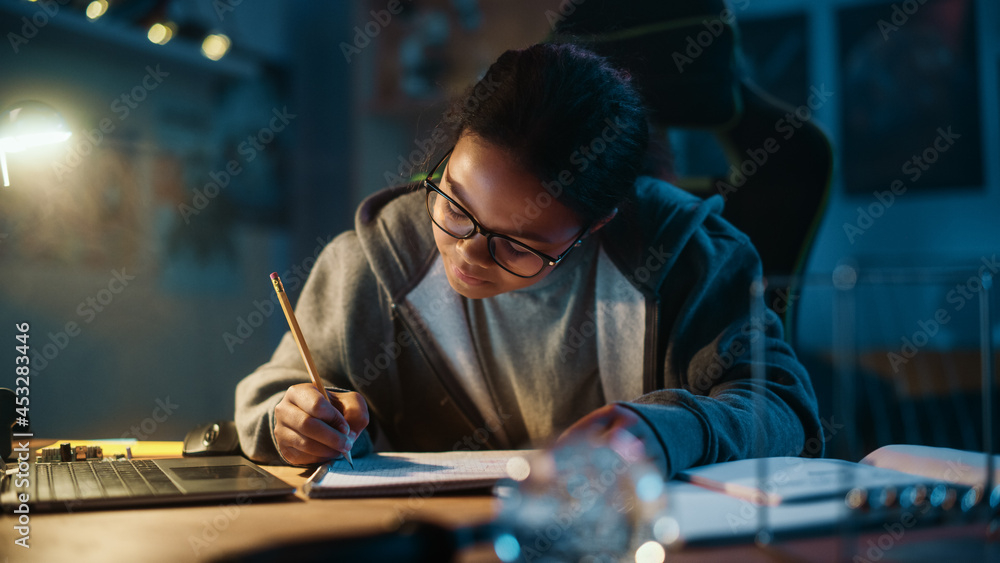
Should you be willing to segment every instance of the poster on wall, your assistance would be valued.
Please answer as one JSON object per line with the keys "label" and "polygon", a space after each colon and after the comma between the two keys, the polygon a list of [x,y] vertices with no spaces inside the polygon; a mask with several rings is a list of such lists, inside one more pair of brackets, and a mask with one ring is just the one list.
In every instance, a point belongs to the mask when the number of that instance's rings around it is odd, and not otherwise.
{"label": "poster on wall", "polygon": [[847,193],[868,194],[889,190],[897,196],[909,191],[919,191],[962,188],[982,188],[984,180],[980,123],[979,77],[977,70],[975,8],[973,0],[938,0],[931,2],[908,1],[846,8],[838,13],[839,57],[839,83],[842,94],[841,133],[843,183]]}

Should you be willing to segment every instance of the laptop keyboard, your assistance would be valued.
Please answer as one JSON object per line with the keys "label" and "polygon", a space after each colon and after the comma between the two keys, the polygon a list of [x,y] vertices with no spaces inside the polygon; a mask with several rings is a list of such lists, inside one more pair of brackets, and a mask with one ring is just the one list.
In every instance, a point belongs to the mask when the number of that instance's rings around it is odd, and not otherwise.
{"label": "laptop keyboard", "polygon": [[68,501],[80,499],[133,497],[168,495],[182,493],[152,460],[132,460],[98,461],[88,461],[41,463],[35,464],[35,478],[33,483],[36,490],[35,498],[39,501]]}

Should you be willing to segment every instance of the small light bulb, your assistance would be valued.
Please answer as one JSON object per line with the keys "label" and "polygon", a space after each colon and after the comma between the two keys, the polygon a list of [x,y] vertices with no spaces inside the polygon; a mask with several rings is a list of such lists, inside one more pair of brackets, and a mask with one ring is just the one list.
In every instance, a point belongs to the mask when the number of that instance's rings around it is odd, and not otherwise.
{"label": "small light bulb", "polygon": [[666,552],[662,545],[654,541],[647,541],[638,548],[635,553],[635,559],[636,563],[664,563],[666,556]]}
{"label": "small light bulb", "polygon": [[202,52],[204,56],[212,60],[216,61],[222,58],[228,51],[231,45],[230,39],[225,34],[210,34],[203,39],[202,48]]}
{"label": "small light bulb", "polygon": [[174,32],[175,25],[167,21],[167,23],[156,23],[151,26],[148,32],[147,36],[150,41],[157,44],[164,45],[172,39]]}
{"label": "small light bulb", "polygon": [[86,9],[86,15],[91,20],[97,20],[105,14],[109,6],[108,1],[106,0],[94,0],[89,3]]}

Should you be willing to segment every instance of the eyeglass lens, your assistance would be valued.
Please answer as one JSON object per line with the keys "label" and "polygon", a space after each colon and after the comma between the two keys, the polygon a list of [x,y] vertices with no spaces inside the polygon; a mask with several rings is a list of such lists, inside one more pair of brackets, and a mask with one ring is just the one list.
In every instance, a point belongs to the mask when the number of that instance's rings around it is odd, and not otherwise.
{"label": "eyeglass lens", "polygon": [[[509,271],[517,275],[530,277],[541,271],[545,263],[543,259],[522,245],[513,241],[495,236],[490,236],[489,241],[491,255],[497,263]],[[461,209],[453,204],[434,190],[427,190],[427,207],[433,221],[436,225],[450,235],[457,238],[468,238],[476,228],[472,219]]]}

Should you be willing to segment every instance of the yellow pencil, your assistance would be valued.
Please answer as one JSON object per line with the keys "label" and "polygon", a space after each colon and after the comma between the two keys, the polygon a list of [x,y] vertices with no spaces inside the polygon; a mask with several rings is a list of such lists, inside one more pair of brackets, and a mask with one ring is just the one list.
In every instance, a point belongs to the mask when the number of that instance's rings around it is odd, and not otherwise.
{"label": "yellow pencil", "polygon": [[[305,363],[312,382],[319,392],[333,405],[332,401],[321,381],[310,353],[280,279],[276,272],[270,275],[273,284],[283,311],[301,355]],[[349,450],[343,454],[353,470],[354,464]]]}

